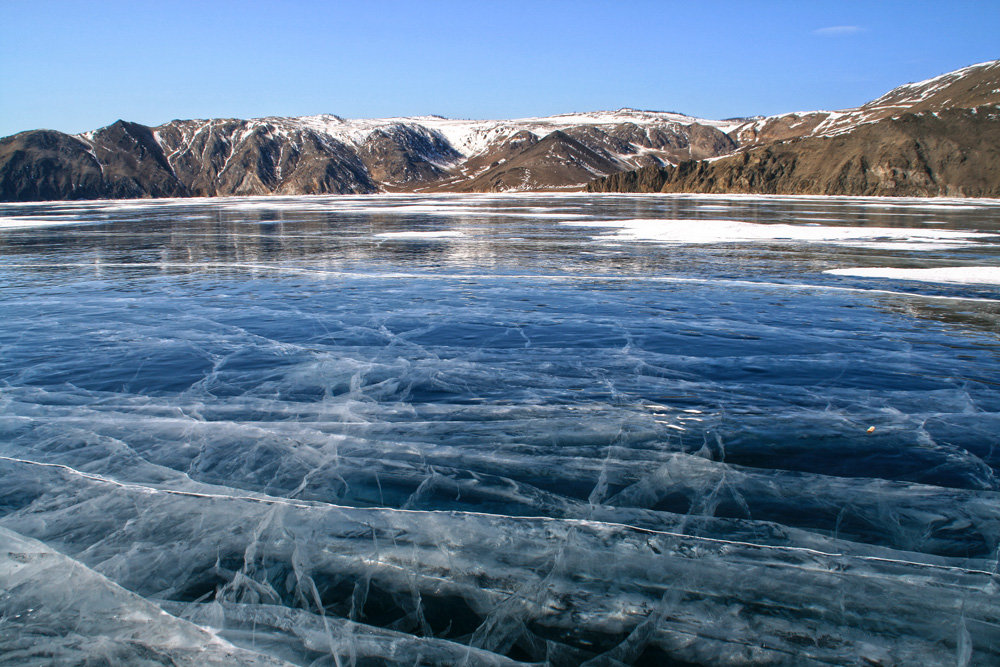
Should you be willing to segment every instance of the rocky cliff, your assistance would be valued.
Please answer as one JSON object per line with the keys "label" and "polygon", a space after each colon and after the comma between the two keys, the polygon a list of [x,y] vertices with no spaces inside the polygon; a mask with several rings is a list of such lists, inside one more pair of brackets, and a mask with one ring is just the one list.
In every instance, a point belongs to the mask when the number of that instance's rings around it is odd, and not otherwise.
{"label": "rocky cliff", "polygon": [[597,180],[587,188],[593,192],[668,192],[920,196],[1000,197],[1000,109],[992,106],[965,110],[915,113],[860,126],[853,131],[829,137],[806,137],[752,149],[713,161],[689,161],[671,168],[650,168],[616,174]]}
{"label": "rocky cliff", "polygon": [[711,160],[682,162],[675,166],[646,168],[615,174],[595,180],[587,188],[593,192],[672,192],[923,196],[1000,196],[1000,60],[964,68],[929,80],[902,86],[860,107],[836,112],[810,112],[754,119],[737,127],[731,134],[742,144],[735,154]]}

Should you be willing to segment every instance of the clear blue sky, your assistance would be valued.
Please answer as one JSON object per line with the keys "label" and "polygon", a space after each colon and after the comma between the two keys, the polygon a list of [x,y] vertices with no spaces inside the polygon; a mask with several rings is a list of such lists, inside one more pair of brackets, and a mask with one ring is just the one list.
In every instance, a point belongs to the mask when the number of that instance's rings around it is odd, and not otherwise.
{"label": "clear blue sky", "polygon": [[124,119],[154,125],[176,118],[239,117],[333,113],[350,118],[432,114],[465,118],[506,118],[624,107],[678,111],[710,118],[856,106],[899,84],[1000,57],[1000,2],[922,1],[675,2],[667,1],[390,1],[212,2],[0,0],[0,136],[41,126],[74,133]]}

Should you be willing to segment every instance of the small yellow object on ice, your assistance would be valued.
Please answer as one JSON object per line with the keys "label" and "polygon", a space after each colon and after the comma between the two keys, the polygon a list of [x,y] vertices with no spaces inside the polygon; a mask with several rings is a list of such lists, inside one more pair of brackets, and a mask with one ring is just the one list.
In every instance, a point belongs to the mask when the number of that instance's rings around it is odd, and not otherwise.
{"label": "small yellow object on ice", "polygon": [[871,426],[867,429],[867,433],[872,433],[875,431],[875,427],[873,426]]}

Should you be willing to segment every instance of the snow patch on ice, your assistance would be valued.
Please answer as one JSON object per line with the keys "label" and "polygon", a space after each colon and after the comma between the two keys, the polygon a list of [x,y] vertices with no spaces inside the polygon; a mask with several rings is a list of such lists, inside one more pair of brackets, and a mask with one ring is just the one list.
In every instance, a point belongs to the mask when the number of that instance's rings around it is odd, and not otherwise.
{"label": "snow patch on ice", "polygon": [[454,231],[402,231],[398,232],[387,232],[375,234],[376,237],[380,238],[396,240],[417,240],[438,239],[457,238],[465,236],[462,232]]}
{"label": "snow patch on ice", "polygon": [[1000,285],[1000,266],[968,266],[964,267],[910,268],[873,267],[867,268],[848,268],[827,270],[823,272],[834,275],[918,281],[929,282]]}
{"label": "snow patch on ice", "polygon": [[31,228],[73,225],[86,225],[101,224],[107,221],[83,220],[75,217],[71,218],[57,218],[42,216],[12,216],[8,217],[0,217],[0,230],[10,229]]}
{"label": "snow patch on ice", "polygon": [[733,220],[687,219],[635,219],[579,222],[566,220],[560,224],[581,227],[604,227],[618,230],[594,238],[598,240],[655,242],[679,244],[701,244],[774,241],[844,243],[854,245],[866,241],[879,242],[878,247],[901,248],[901,241],[906,249],[934,249],[942,247],[957,247],[974,244],[974,239],[996,236],[991,234],[928,228],[908,228],[862,227],[752,223]]}

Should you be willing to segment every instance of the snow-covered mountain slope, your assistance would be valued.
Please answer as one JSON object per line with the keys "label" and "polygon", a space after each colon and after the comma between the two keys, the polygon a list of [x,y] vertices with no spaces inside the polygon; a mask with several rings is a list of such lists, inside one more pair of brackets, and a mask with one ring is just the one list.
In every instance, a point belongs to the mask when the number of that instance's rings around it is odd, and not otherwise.
{"label": "snow-covered mountain slope", "polygon": [[[172,166],[204,175],[194,183],[199,192],[208,193],[213,180],[228,192],[243,193],[227,172],[235,157],[264,142],[278,145],[273,171],[252,179],[251,187],[281,192],[308,188],[312,183],[293,176],[306,145],[315,152],[357,158],[374,188],[386,190],[447,189],[509,189],[564,188],[582,184],[597,176],[651,164],[660,165],[730,152],[736,146],[726,134],[739,123],[731,121],[709,121],[673,113],[626,110],[511,120],[456,120],[433,116],[379,119],[345,119],[332,115],[241,120],[174,121],[152,130]],[[563,150],[558,157],[541,163],[522,156],[526,169],[535,175],[520,174],[514,183],[506,175],[506,164],[538,142],[552,137],[551,143],[569,136],[582,150]],[[363,179],[348,179],[350,191],[357,191]],[[201,167],[189,164],[193,158]],[[502,167],[494,176],[488,173]]]}
{"label": "snow-covered mountain slope", "polygon": [[597,192],[668,192],[892,196],[1000,197],[1000,109],[979,107],[972,109],[952,109],[936,112],[924,111],[857,125],[853,130],[828,135],[808,136],[749,148],[717,160],[688,162],[674,167],[647,169],[617,173],[594,181],[587,188]]}
{"label": "snow-covered mountain slope", "polygon": [[676,113],[624,110],[509,120],[452,120],[435,116],[348,120],[332,115],[287,118],[176,120],[153,128],[123,121],[73,137],[50,131],[25,132],[0,141],[0,198],[11,199],[343,193],[363,193],[383,191],[554,189],[580,188],[595,177],[649,165],[658,166],[725,154],[737,147],[727,133],[737,122],[703,120]]}
{"label": "snow-covered mountain slope", "polygon": [[123,121],[75,136],[39,129],[0,139],[0,200],[76,199],[85,198],[340,193],[581,189],[593,179],[643,168],[664,168],[688,161],[722,158],[737,151],[793,139],[840,136],[870,124],[914,113],[934,114],[957,109],[995,108],[1000,102],[1000,61],[990,61],[898,88],[860,107],[838,111],[801,112],[746,120],[708,120],[675,113],[627,109],[508,120],[461,120],[427,116],[374,119],[345,119],[331,114],[288,118],[176,120],[153,128]]}
{"label": "snow-covered mountain slope", "polygon": [[623,172],[598,179],[587,187],[593,191],[738,193],[1000,197],[1000,60],[971,66],[920,82],[903,85],[858,108],[834,112],[795,113],[754,120],[733,131],[741,145],[736,154],[700,162],[690,162],[676,166]]}
{"label": "snow-covered mountain slope", "polygon": [[768,143],[804,136],[833,136],[852,131],[862,125],[911,113],[927,112],[934,113],[950,109],[970,109],[979,107],[1000,105],[1000,59],[977,64],[921,81],[902,85],[859,107],[835,111],[796,112],[749,120],[735,128],[733,134],[742,146]]}
{"label": "snow-covered mountain slope", "polygon": [[441,136],[457,151],[466,158],[486,152],[495,144],[523,131],[530,132],[541,138],[555,132],[583,126],[594,126],[605,129],[625,124],[632,124],[643,129],[668,127],[674,129],[698,124],[715,128],[726,134],[740,125],[739,121],[719,121],[702,119],[671,112],[646,111],[624,108],[616,111],[562,114],[548,117],[538,117],[509,120],[472,120],[450,119],[439,116],[426,116],[379,119],[361,119],[347,120],[331,115],[308,116],[295,118],[269,118],[261,120],[292,128],[308,128],[335,138],[340,141],[357,146],[361,146],[372,132],[394,126],[420,127]]}

